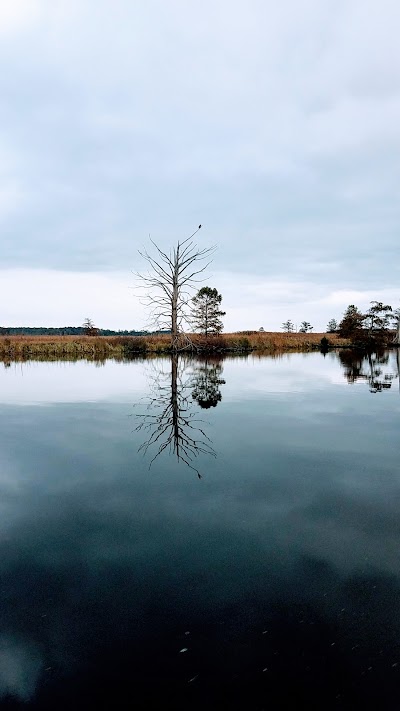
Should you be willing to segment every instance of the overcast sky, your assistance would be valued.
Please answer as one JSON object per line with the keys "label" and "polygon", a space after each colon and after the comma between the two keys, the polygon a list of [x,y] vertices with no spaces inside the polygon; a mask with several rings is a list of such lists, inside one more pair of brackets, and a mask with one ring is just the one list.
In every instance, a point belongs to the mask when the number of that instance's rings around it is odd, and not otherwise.
{"label": "overcast sky", "polygon": [[372,298],[400,304],[399,216],[400,154],[400,2],[389,0],[178,0],[0,0],[0,325],[80,325],[87,315],[103,328],[142,328],[147,319],[134,288],[133,271],[144,267],[137,250],[147,244],[149,234],[165,249],[203,224],[198,236],[201,246],[218,245],[207,284],[221,291],[226,312],[225,330],[279,329],[283,320],[308,320],[320,331],[331,317],[340,317],[349,302],[364,308]]}

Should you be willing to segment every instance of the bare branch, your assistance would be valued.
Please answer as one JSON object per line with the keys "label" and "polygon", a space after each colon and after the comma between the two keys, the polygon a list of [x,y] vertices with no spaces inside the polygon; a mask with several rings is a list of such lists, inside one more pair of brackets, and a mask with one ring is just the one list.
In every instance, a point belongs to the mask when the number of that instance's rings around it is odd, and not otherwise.
{"label": "bare branch", "polygon": [[204,264],[199,264],[205,260],[215,251],[216,247],[200,248],[192,239],[201,228],[201,224],[189,237],[177,242],[168,254],[159,247],[154,240],[149,238],[156,252],[154,257],[145,249],[139,252],[142,258],[147,262],[151,269],[149,273],[135,273],[141,283],[135,288],[147,290],[141,301],[149,310],[152,318],[158,321],[163,320],[163,325],[171,331],[171,341],[173,350],[179,350],[183,347],[192,347],[191,340],[182,333],[182,322],[189,320],[186,312],[190,298],[190,292],[202,279],[197,277],[203,274],[210,264],[211,260]]}

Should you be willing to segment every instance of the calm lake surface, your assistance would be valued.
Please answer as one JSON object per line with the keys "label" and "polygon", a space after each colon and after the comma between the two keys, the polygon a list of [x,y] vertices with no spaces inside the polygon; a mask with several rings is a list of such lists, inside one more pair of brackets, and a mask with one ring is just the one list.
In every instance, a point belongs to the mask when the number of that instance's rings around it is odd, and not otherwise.
{"label": "calm lake surface", "polygon": [[211,709],[260,709],[399,708],[400,640],[400,502],[399,437],[400,396],[396,352],[388,353],[380,362],[343,352],[286,355],[280,358],[258,357],[194,360],[164,358],[120,363],[48,363],[0,364],[0,709]]}

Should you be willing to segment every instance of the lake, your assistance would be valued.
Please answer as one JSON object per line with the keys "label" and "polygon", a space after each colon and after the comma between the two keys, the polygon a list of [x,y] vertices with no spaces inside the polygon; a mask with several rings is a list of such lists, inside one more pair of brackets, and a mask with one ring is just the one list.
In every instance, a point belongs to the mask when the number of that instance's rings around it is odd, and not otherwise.
{"label": "lake", "polygon": [[400,558],[399,385],[397,352],[369,358],[348,351],[337,353],[295,353],[275,357],[253,356],[220,359],[158,358],[118,363],[67,362],[0,364],[0,709],[197,709],[398,708],[400,661]]}

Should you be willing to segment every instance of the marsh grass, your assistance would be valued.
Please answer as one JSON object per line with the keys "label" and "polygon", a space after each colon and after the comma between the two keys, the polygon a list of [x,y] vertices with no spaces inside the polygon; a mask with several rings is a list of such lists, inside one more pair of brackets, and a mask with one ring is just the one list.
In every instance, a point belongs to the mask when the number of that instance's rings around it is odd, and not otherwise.
{"label": "marsh grass", "polygon": [[[37,359],[52,360],[57,359],[78,360],[83,358],[89,360],[104,360],[110,358],[121,359],[142,355],[167,353],[171,351],[171,342],[169,334],[161,335],[135,336],[23,336],[0,336],[0,360],[7,361]],[[308,351],[320,348],[321,339],[325,334],[295,334],[245,331],[247,332],[231,333],[206,338],[198,334],[193,334],[191,338],[195,352],[221,353],[226,352],[249,352],[255,350],[261,350],[269,352],[280,351]],[[348,346],[347,339],[341,339],[333,334],[328,334],[330,347]]]}

